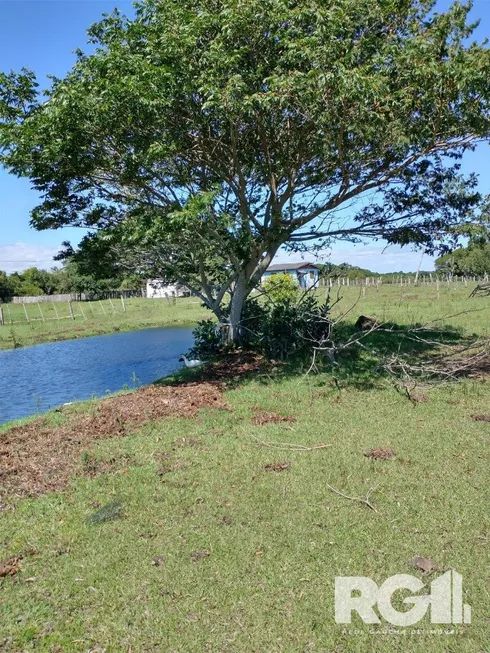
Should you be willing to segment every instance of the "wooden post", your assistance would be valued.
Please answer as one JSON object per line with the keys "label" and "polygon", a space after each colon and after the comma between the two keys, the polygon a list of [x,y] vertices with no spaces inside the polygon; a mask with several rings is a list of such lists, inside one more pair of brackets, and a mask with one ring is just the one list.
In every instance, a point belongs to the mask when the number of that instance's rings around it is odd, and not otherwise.
{"label": "wooden post", "polygon": [[4,321],[3,310],[2,306],[0,306],[0,326],[2,326],[4,325]]}
{"label": "wooden post", "polygon": [[87,302],[89,303],[89,306],[91,310],[91,311],[93,315],[94,311],[91,301]]}
{"label": "wooden post", "polygon": [[59,317],[58,310],[57,312],[56,302],[53,302],[53,305],[54,311],[56,315],[56,319],[59,321],[60,318]]}
{"label": "wooden post", "polygon": [[42,321],[45,322],[45,319],[42,311],[41,306],[39,302],[37,302],[37,305],[42,318]]}
{"label": "wooden post", "polygon": [[126,312],[126,308],[123,294],[121,294],[121,299],[123,310],[123,312]]}
{"label": "wooden post", "polygon": [[69,307],[70,315],[72,320],[75,320],[75,316],[73,310],[72,303],[73,302],[69,301]]}
{"label": "wooden post", "polygon": [[9,323],[12,324],[12,318],[9,306],[7,303],[6,307],[9,318]]}
{"label": "wooden post", "polygon": [[26,308],[25,302],[22,302],[22,303],[24,310],[25,316],[28,323],[30,321],[28,315]]}

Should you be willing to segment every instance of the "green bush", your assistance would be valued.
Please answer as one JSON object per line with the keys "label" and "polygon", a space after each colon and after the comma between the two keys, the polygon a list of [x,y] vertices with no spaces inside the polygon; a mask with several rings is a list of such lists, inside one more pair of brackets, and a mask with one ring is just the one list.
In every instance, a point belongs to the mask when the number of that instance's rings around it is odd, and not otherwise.
{"label": "green bush", "polygon": [[289,274],[275,274],[268,277],[262,282],[261,287],[266,299],[266,302],[274,304],[283,305],[296,302],[298,298],[299,290],[297,283],[294,280]]}
{"label": "green bush", "polygon": [[[285,292],[282,298],[276,295],[274,302],[268,295],[260,301],[256,298],[249,298],[245,304],[240,325],[240,345],[260,352],[271,359],[287,360],[311,355],[313,347],[329,337],[331,325],[329,318],[329,304],[327,300],[321,304],[313,294],[307,294],[298,301],[293,301]],[[191,353],[203,358],[216,355],[224,352],[228,344],[222,340],[220,330],[216,323],[209,320],[199,323],[194,332],[195,343]]]}
{"label": "green bush", "polygon": [[219,326],[212,320],[201,320],[193,331],[194,345],[190,351],[191,355],[196,356],[201,359],[205,359],[216,355],[221,352],[223,344]]}

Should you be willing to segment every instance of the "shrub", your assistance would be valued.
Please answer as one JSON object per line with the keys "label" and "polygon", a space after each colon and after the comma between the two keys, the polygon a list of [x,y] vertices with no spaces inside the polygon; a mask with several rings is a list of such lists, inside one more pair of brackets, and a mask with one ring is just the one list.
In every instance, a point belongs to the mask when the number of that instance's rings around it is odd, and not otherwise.
{"label": "shrub", "polygon": [[[262,353],[269,358],[284,360],[310,355],[313,347],[329,337],[330,327],[328,300],[322,303],[312,294],[307,294],[298,301],[292,301],[291,296],[285,293],[281,296],[275,295],[274,302],[270,295],[260,300],[250,297],[245,304],[241,322],[241,346],[253,349]],[[194,332],[195,343],[191,353],[204,358],[222,353],[228,345],[223,342],[218,325],[210,320],[199,323]]]}
{"label": "shrub", "polygon": [[311,353],[313,347],[329,336],[330,322],[328,318],[329,308],[328,302],[321,303],[312,295],[307,295],[303,300],[295,304],[286,301],[274,304],[267,308],[264,321],[261,326],[262,335],[260,347],[264,354],[271,358],[278,358],[282,360],[304,356]]}
{"label": "shrub", "polygon": [[223,344],[219,326],[212,320],[204,320],[199,322],[193,331],[194,345],[190,353],[194,356],[196,356],[201,359],[205,359],[217,355],[222,349]]}
{"label": "shrub", "polygon": [[270,303],[283,305],[287,303],[293,303],[297,301],[299,292],[298,286],[292,277],[288,274],[275,274],[266,278],[261,285],[261,289],[265,296],[266,302]]}

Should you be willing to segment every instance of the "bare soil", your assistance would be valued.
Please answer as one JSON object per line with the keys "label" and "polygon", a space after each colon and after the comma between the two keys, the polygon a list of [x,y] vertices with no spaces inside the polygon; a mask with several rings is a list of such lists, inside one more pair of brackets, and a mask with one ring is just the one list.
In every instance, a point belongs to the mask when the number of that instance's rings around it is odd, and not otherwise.
{"label": "bare soil", "polygon": [[14,427],[0,436],[0,499],[38,495],[66,488],[71,478],[81,467],[81,454],[95,441],[103,438],[124,437],[147,421],[170,417],[193,418],[202,408],[231,409],[223,400],[221,389],[215,384],[206,382],[175,385],[152,385],[131,393],[102,400],[94,410],[79,414],[66,413],[66,418],[60,426],[51,426],[45,417],[26,425]]}

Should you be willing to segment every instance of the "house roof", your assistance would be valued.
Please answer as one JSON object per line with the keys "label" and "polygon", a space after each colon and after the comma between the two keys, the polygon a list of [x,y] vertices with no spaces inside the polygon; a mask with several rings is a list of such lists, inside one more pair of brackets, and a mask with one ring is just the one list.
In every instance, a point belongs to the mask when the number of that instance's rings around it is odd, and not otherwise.
{"label": "house roof", "polygon": [[317,265],[307,262],[301,262],[297,263],[292,263],[274,264],[268,267],[266,271],[269,272],[287,271],[294,270],[298,270],[302,268],[310,268],[319,269]]}

